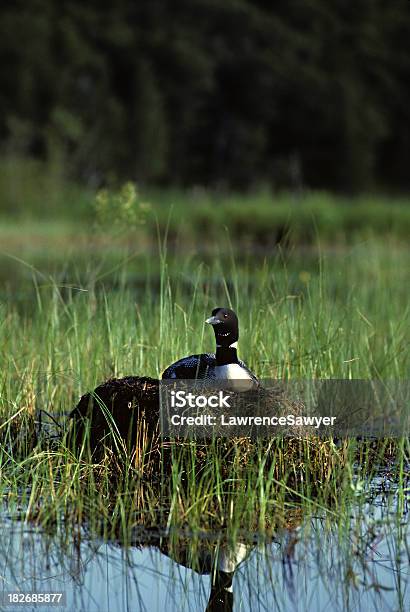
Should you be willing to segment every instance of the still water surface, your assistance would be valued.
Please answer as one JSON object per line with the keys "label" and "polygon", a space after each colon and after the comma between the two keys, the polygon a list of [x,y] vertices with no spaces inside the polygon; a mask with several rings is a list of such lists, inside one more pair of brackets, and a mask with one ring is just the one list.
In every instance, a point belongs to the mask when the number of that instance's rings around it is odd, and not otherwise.
{"label": "still water surface", "polygon": [[[383,493],[372,499],[371,504],[355,508],[345,520],[339,521],[337,516],[305,516],[298,527],[281,531],[268,541],[240,537],[236,543],[228,545],[223,539],[223,534],[208,534],[207,538],[172,537],[173,548],[169,537],[151,533],[149,540],[140,532],[133,535],[129,546],[87,535],[83,528],[79,532],[47,534],[27,523],[4,518],[0,524],[0,594],[11,591],[66,592],[66,604],[58,609],[89,612],[162,611],[276,610],[285,612],[296,611],[379,610],[410,611],[410,540],[407,505],[398,510],[394,496]],[[50,610],[44,606],[2,606],[2,610]]]}

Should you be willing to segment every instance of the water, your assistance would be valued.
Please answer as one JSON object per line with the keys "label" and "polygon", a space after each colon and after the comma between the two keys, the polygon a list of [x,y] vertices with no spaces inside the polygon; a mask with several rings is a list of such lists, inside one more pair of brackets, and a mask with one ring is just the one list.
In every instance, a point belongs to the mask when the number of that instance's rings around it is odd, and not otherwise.
{"label": "water", "polygon": [[[382,476],[372,482],[373,490],[378,491],[367,504],[359,504],[342,518],[331,510],[320,515],[301,515],[293,527],[281,530],[270,541],[242,534],[235,543],[226,543],[222,533],[209,534],[205,537],[173,533],[169,535],[138,530],[131,534],[131,540],[127,546],[118,541],[106,541],[82,527],[77,530],[59,528],[52,534],[47,534],[30,524],[4,518],[0,524],[0,596],[8,591],[61,592],[66,593],[66,605],[58,609],[90,612],[157,611],[244,610],[254,611],[276,610],[285,612],[354,610],[405,611],[410,610],[410,535],[408,529],[408,509],[406,503],[399,508],[395,494],[380,490],[380,485],[386,478]],[[48,610],[45,606],[2,606],[1,610]]]}
{"label": "water", "polygon": [[[196,538],[191,534],[154,534],[134,533],[130,543],[103,539],[83,524],[76,529],[62,524],[51,532],[9,516],[6,507],[0,505],[0,597],[11,591],[66,592],[66,603],[62,610],[96,612],[218,610],[303,612],[388,610],[408,612],[410,608],[410,542],[407,501],[399,500],[385,473],[371,483],[366,503],[362,504],[363,484],[357,479],[357,504],[340,512],[336,508],[310,513],[300,511],[292,526],[275,534],[271,540],[258,538],[251,534],[242,534],[235,543],[225,543],[223,532]],[[126,259],[120,254],[113,259],[111,255],[97,264],[84,262],[83,256],[66,263],[64,254],[46,252],[40,257],[26,257],[42,274],[18,262],[3,258],[0,264],[0,306],[4,308],[3,321],[15,309],[29,314],[39,308],[32,278],[40,285],[40,297],[54,290],[54,280],[61,290],[60,308],[71,295],[71,287],[75,285],[82,289],[102,285],[114,292],[121,283],[132,291],[134,298],[157,296],[159,285],[159,264],[149,262],[151,253],[130,265],[121,277],[115,272],[116,264]],[[293,257],[290,267],[290,284],[288,290],[278,294],[293,296],[306,291],[304,278],[317,270],[317,258],[297,260]],[[334,265],[329,296],[345,305],[351,282],[350,260],[343,260],[341,281]],[[178,268],[178,278],[183,291],[192,299],[195,274],[189,275],[190,267],[182,268],[179,258],[169,264],[173,274]],[[399,279],[390,293],[400,303],[406,304],[408,288],[404,278],[392,276]],[[245,277],[244,288],[251,294],[260,281],[256,273]],[[391,266],[403,276],[407,266],[398,266],[393,259],[383,273],[383,278],[391,278]],[[0,610],[50,610],[42,605],[21,607],[0,605]],[[224,288],[219,275],[210,274],[206,277],[210,287]],[[375,268],[370,257],[360,260],[364,273]],[[275,283],[286,272],[278,269]],[[12,356],[24,363],[25,355]],[[229,264],[222,271],[229,277]],[[410,493],[407,482],[404,495]]]}

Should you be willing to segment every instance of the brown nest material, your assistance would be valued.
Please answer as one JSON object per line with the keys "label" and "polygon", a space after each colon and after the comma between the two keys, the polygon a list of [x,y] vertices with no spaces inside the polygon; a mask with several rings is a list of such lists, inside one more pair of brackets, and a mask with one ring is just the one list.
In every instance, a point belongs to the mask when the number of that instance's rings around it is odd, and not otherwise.
{"label": "brown nest material", "polygon": [[[134,465],[148,473],[158,469],[158,462],[169,464],[177,455],[194,451],[197,467],[206,466],[210,446],[215,451],[228,470],[234,465],[239,469],[247,465],[251,458],[265,449],[273,455],[279,449],[281,458],[292,459],[293,464],[302,469],[307,446],[310,454],[317,455],[325,468],[329,462],[324,461],[330,455],[330,445],[318,439],[308,438],[302,428],[281,429],[279,436],[268,435],[264,438],[253,438],[250,431],[248,435],[235,435],[228,437],[220,435],[213,439],[194,440],[185,438],[161,437],[160,426],[160,381],[149,377],[130,376],[120,379],[116,378],[106,381],[93,391],[82,396],[78,404],[70,414],[68,444],[76,453],[87,446],[95,459],[100,460],[108,448],[111,454],[118,455],[118,451],[131,452],[135,458]],[[263,414],[302,414],[304,405],[299,401],[288,398],[283,387],[278,383],[276,387],[265,390],[258,389],[258,407],[253,396],[254,391],[239,394],[244,411],[261,408]]]}

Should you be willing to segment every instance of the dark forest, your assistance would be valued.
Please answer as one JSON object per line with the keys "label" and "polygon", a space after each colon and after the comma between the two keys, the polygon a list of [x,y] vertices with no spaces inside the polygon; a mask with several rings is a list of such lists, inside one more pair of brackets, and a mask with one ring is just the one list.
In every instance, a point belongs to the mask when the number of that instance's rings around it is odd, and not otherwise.
{"label": "dark forest", "polygon": [[69,177],[92,185],[131,178],[139,182],[181,186],[198,184],[244,189],[266,184],[274,188],[291,188],[301,183],[310,187],[352,192],[370,189],[407,190],[410,186],[409,160],[410,156],[410,2],[320,0],[277,2],[238,0],[144,1],[94,2],[38,0],[2,5],[0,27],[1,78],[0,107],[0,144],[2,152],[62,161]]}

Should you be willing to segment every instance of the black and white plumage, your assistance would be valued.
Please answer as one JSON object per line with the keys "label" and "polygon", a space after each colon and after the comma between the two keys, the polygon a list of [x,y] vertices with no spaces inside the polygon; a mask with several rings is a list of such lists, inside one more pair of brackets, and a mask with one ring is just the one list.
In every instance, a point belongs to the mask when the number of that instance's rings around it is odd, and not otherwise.
{"label": "black and white plumage", "polygon": [[[140,437],[139,424],[144,423],[144,431],[154,436],[158,433],[159,413],[159,381],[148,377],[129,376],[119,379],[110,379],[100,385],[93,391],[83,395],[77,405],[69,414],[71,423],[68,440],[71,446],[81,448],[85,432],[89,426],[89,442],[92,449],[103,449],[104,444],[110,444],[113,429],[126,444],[135,447]],[[162,375],[163,379],[243,380],[259,386],[259,380],[237,356],[238,322],[236,314],[231,310],[223,308],[217,308],[212,311],[212,315],[206,322],[213,326],[216,340],[216,354],[209,353],[194,355],[181,359],[168,367]],[[250,388],[246,382],[246,389]]]}
{"label": "black and white plumage", "polygon": [[239,336],[238,318],[233,310],[225,308],[215,308],[212,312],[212,316],[206,320],[214,329],[216,344],[216,352],[191,355],[177,361],[169,366],[162,375],[162,379],[196,379],[219,380],[248,380],[258,384],[258,379],[249,369],[244,362],[237,357],[237,343]]}

